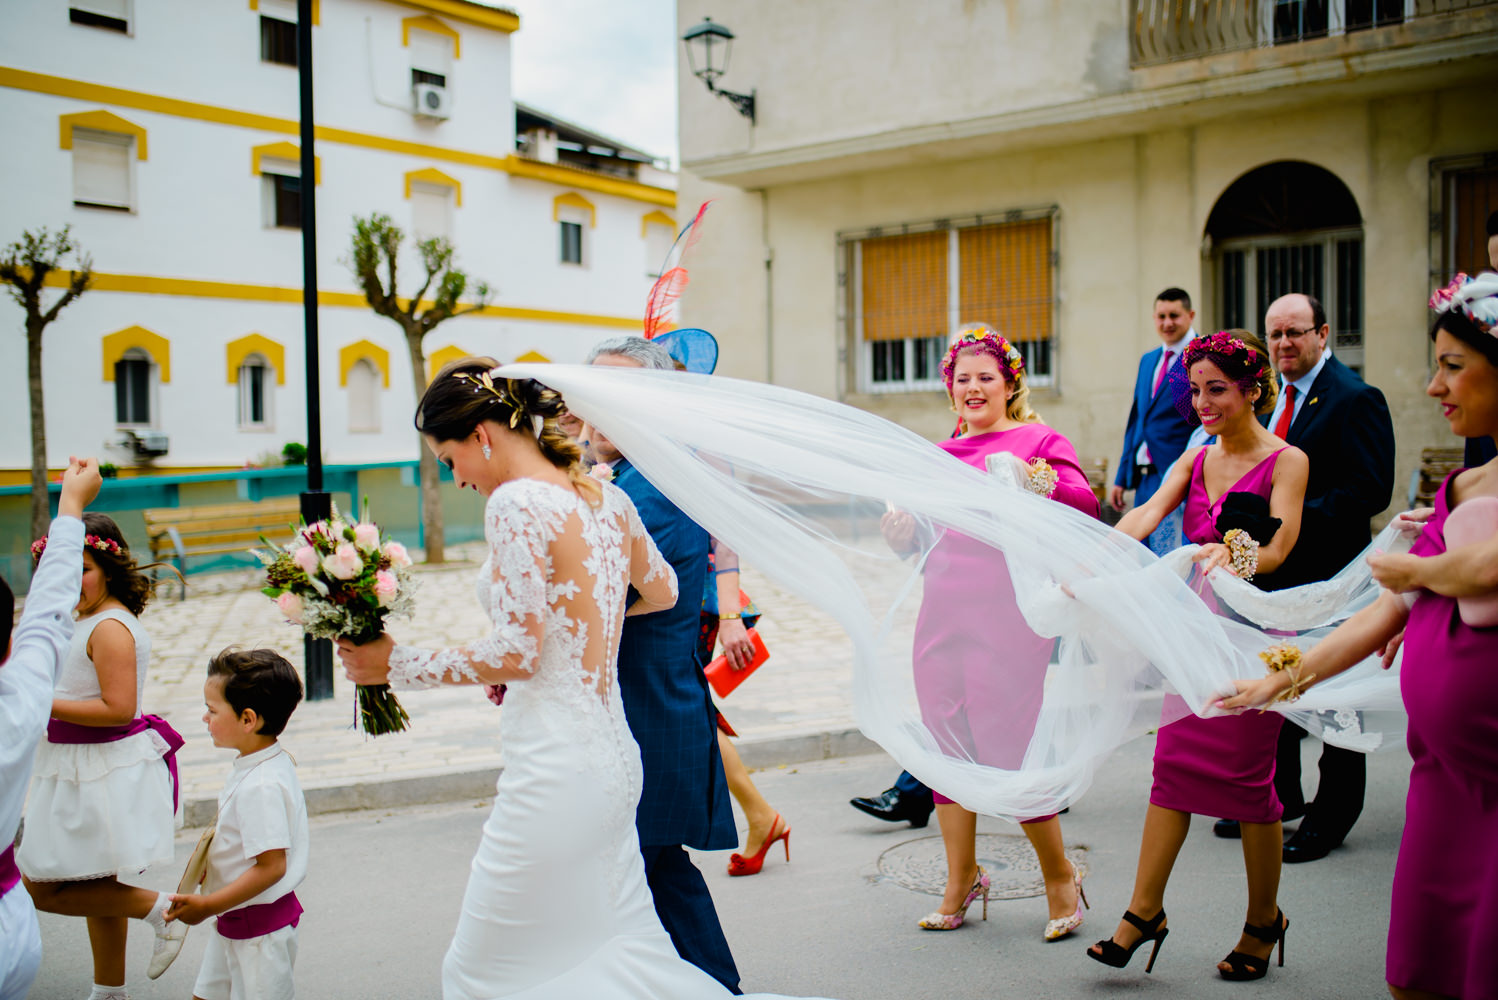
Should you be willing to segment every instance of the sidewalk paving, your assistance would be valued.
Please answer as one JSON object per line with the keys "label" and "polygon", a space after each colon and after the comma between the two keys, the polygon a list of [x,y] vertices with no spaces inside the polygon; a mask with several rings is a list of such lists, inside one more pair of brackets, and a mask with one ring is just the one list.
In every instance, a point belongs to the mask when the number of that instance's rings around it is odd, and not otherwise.
{"label": "sidewalk paving", "polygon": [[[334,662],[334,698],[300,705],[282,739],[296,760],[312,813],[426,803],[489,795],[502,762],[502,713],[475,688],[449,688],[401,695],[412,721],[409,732],[370,739],[352,729],[353,689]],[[187,599],[175,600],[175,588],[166,588],[141,616],[153,644],[143,709],[165,717],[188,741],[178,756],[186,825],[197,826],[210,822],[229,761],[226,753],[212,746],[201,721],[206,663],[228,645],[273,647],[303,672],[302,636],[258,590],[258,571],[190,578]],[[751,766],[770,766],[876,750],[854,727],[851,700],[852,648],[836,622],[747,569],[743,584],[766,614],[758,627],[771,653],[771,660],[722,704],[740,737],[741,754]],[[411,621],[393,620],[390,631],[403,643],[434,648],[461,644],[484,635],[489,626],[473,591],[482,545],[451,548],[449,564],[417,567],[416,613]]]}

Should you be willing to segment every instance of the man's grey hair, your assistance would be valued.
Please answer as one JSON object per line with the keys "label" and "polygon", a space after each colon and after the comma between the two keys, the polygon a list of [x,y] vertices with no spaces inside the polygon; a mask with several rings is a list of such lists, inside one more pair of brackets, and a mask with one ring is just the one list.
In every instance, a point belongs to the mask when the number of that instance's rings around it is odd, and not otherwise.
{"label": "man's grey hair", "polygon": [[626,357],[639,362],[643,368],[670,371],[675,370],[675,365],[671,356],[664,346],[638,336],[620,336],[603,341],[593,347],[587,359],[587,363],[591,364],[602,355],[614,355]]}

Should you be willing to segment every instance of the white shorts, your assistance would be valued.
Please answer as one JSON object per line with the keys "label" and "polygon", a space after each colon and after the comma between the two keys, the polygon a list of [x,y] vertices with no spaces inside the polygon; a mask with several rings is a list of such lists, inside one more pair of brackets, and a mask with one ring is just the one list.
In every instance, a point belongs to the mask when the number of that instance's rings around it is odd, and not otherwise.
{"label": "white shorts", "polygon": [[211,936],[193,992],[194,996],[203,1000],[294,1000],[293,971],[297,948],[297,928],[288,926],[261,936],[240,940],[228,939],[217,933],[216,928],[207,928]]}
{"label": "white shorts", "polygon": [[37,920],[30,895],[22,884],[17,884],[0,899],[0,1000],[23,1000],[29,991],[38,969],[41,957],[41,944]]}

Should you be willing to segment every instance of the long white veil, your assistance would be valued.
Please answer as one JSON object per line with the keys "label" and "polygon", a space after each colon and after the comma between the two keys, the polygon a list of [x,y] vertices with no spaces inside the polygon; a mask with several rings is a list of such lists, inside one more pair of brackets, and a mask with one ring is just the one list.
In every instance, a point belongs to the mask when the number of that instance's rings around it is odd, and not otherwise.
{"label": "long white veil", "polygon": [[[563,393],[569,410],[602,430],[646,477],[703,527],[777,584],[826,612],[847,631],[854,665],[853,703],[857,725],[917,778],[976,812],[1012,819],[1055,813],[1085,792],[1099,763],[1124,742],[1160,726],[1164,694],[1175,693],[1200,715],[1232,679],[1263,676],[1258,651],[1290,636],[1305,649],[1337,622],[1374,599],[1379,591],[1360,558],[1329,582],[1268,594],[1222,572],[1203,580],[1189,557],[1194,545],[1158,559],[1146,547],[1071,508],[1020,489],[1001,464],[993,475],[978,471],[900,426],[851,407],[776,386],[687,373],[549,364],[515,364],[496,370],[503,377],[535,379]],[[1005,674],[1009,644],[985,639],[970,652],[995,665],[987,682],[1001,695],[939,720],[921,712],[912,653],[917,614],[943,615],[960,645],[966,622],[1014,621],[1014,630],[1056,638],[1033,697],[1019,695],[1025,679]],[[1401,744],[1405,723],[1396,669],[1384,671],[1376,657],[1316,687],[1293,705],[1274,707],[1327,741],[1364,751]],[[922,610],[924,565],[935,543],[956,531],[992,557],[955,599]],[[920,525],[921,552],[902,559],[885,544],[878,521],[889,506],[911,513]],[[1405,545],[1391,528],[1373,542],[1394,552]],[[1210,589],[1222,610],[1212,611],[1200,595]]]}

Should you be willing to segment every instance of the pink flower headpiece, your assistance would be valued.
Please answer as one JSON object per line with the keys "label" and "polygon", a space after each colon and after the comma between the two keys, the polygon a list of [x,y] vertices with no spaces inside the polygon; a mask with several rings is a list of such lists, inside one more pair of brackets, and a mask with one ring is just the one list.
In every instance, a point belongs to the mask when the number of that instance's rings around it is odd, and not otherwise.
{"label": "pink flower headpiece", "polygon": [[[114,540],[97,536],[89,533],[85,538],[84,543],[85,547],[91,548],[117,556],[124,554],[122,547]],[[30,547],[33,560],[39,561],[47,545],[47,539],[45,536],[34,541]]]}
{"label": "pink flower headpiece", "polygon": [[1024,357],[1001,334],[985,324],[973,324],[960,329],[943,359],[941,369],[944,384],[950,395],[957,358],[964,349],[974,348],[974,353],[989,355],[994,358],[1005,373],[1006,379],[1012,382],[1023,373],[1025,366]]}
{"label": "pink flower headpiece", "polygon": [[1439,313],[1456,310],[1466,316],[1479,330],[1490,335],[1498,336],[1498,279],[1498,272],[1484,271],[1474,278],[1460,272],[1455,275],[1449,285],[1436,291],[1429,300],[1430,308]]}
{"label": "pink flower headpiece", "polygon": [[[1187,344],[1183,352],[1183,367],[1189,371],[1190,367],[1204,356],[1213,355],[1237,361],[1250,370],[1250,379],[1258,379],[1268,374],[1268,361],[1242,340],[1233,336],[1227,331],[1220,331],[1205,337],[1196,337]],[[1257,358],[1258,364],[1253,364]]]}

